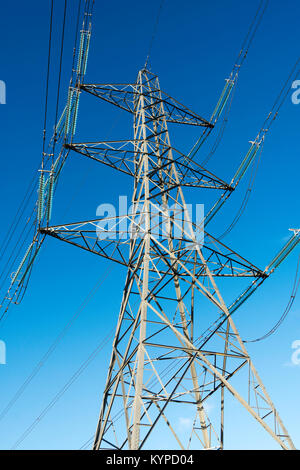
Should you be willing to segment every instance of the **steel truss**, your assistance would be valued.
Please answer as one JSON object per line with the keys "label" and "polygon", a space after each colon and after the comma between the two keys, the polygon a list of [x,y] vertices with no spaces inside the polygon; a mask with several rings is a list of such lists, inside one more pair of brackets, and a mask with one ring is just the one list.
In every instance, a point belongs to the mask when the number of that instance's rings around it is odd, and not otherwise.
{"label": "steel truss", "polygon": [[[133,178],[133,211],[127,215],[41,228],[40,232],[54,237],[121,264],[128,268],[97,429],[93,448],[142,449],[151,444],[154,428],[163,433],[162,423],[170,431],[178,448],[224,448],[224,402],[228,391],[283,449],[293,449],[294,445],[255,368],[233,320],[231,307],[227,307],[216,280],[235,277],[251,278],[252,285],[239,297],[247,296],[251,286],[260,285],[271,271],[261,270],[205,231],[203,243],[198,240],[203,228],[190,219],[182,188],[188,186],[232,191],[232,187],[194,162],[171,146],[167,123],[180,123],[211,128],[212,124],[183,106],[161,90],[157,76],[143,68],[138,74],[136,84],[107,85],[83,84],[81,89],[132,113],[134,117],[134,138],[127,141],[72,143],[67,145],[68,149],[125,173]],[[191,411],[195,414],[188,437],[178,429],[178,411],[184,416]],[[215,422],[205,404],[214,395],[218,401],[219,414]],[[240,385],[246,369],[245,388]],[[241,380],[235,386],[235,378],[239,373]]]}

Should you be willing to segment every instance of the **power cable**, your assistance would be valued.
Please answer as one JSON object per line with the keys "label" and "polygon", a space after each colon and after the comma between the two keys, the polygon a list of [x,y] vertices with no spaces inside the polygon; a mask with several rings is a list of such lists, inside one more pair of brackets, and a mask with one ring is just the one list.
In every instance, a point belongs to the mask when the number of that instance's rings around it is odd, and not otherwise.
{"label": "power cable", "polygon": [[[261,0],[258,8],[251,24],[243,42],[242,46],[235,63],[237,67],[241,67],[246,58],[259,26],[261,22],[269,3],[269,0],[266,0],[263,8],[264,0]],[[256,21],[258,17],[258,21]],[[251,32],[253,28],[253,32]]]}
{"label": "power cable", "polygon": [[78,38],[79,23],[81,6],[81,0],[79,0],[78,3],[77,17],[76,21],[75,34],[74,44],[73,51],[72,68],[72,72],[75,72],[75,66],[76,54]]}
{"label": "power cable", "polygon": [[55,114],[54,138],[53,141],[53,157],[54,155],[56,142],[57,140],[57,126],[58,114],[59,102],[61,83],[62,62],[63,60],[64,41],[65,31],[66,16],[67,6],[67,0],[64,0],[64,8],[63,19],[62,28],[61,43],[60,54],[59,71],[57,89],[56,109]]}
{"label": "power cable", "polygon": [[[30,216],[27,220],[25,225],[16,242],[13,249],[12,249],[11,253],[6,262],[0,274],[0,281],[4,275],[4,279],[0,287],[0,292],[3,287],[6,281],[6,277],[11,271],[11,270],[15,263],[20,253],[20,249],[24,246],[24,244],[28,237],[34,225],[34,221],[29,227],[29,231],[25,232],[26,229],[31,219],[34,212],[34,210],[33,210]],[[23,241],[16,255],[12,261],[12,256],[13,257],[15,252],[20,244],[22,240],[23,237]],[[9,264],[11,260],[11,264]]]}
{"label": "power cable", "polygon": [[[284,83],[277,97],[274,102],[270,112],[265,119],[261,127],[255,140],[251,145],[263,145],[265,137],[271,126],[278,116],[279,112],[290,92],[289,84],[293,76],[297,76],[300,71],[297,67],[300,62],[300,56],[295,63],[287,79]],[[208,221],[212,219],[225,202],[233,192],[226,190],[214,205],[207,215]],[[239,167],[232,180],[231,185],[235,190],[247,168],[245,165],[247,155]],[[249,186],[250,191],[247,191],[241,206],[236,216],[238,221],[242,212],[243,213],[248,202],[250,194],[254,181]],[[231,224],[228,228],[232,229]],[[236,225],[236,220],[233,225]]]}
{"label": "power cable", "polygon": [[[225,112],[219,132],[208,154],[201,163],[202,166],[207,164],[207,163],[215,153],[221,142],[228,122],[229,115],[233,100],[233,98],[237,85],[238,75],[247,55],[266,10],[269,0],[264,4],[264,0],[261,0],[243,42],[239,53],[235,61],[229,77],[226,81],[227,82],[219,100],[218,105],[224,94],[228,94],[227,88],[230,82],[232,83],[232,89],[228,91],[231,96],[230,100],[226,99]],[[189,157],[194,158],[215,127],[205,128],[205,129],[198,140],[193,146],[188,155]],[[210,120],[215,126],[222,111],[216,111],[219,109],[217,105]]]}
{"label": "power cable", "polygon": [[223,120],[216,138],[214,143],[211,148],[208,154],[205,158],[200,164],[200,165],[204,167],[216,152],[223,138],[229,118],[229,116],[233,101],[237,83],[236,79],[231,95],[230,99],[226,104],[226,106]]}
{"label": "power cable", "polygon": [[229,234],[236,225],[245,211],[252,191],[255,182],[262,153],[263,149],[263,145],[262,144],[260,151],[258,158],[257,157],[256,167],[254,167],[255,163],[255,160],[253,163],[252,167],[252,171],[250,175],[248,186],[241,204],[237,212],[237,213],[231,223],[221,235],[217,237],[218,240],[222,240],[225,236]]}
{"label": "power cable", "polygon": [[[46,78],[45,97],[44,127],[43,132],[43,147],[42,164],[41,168],[43,169],[44,165],[44,159],[47,154],[45,154],[45,145],[47,121],[48,102],[49,86],[51,55],[52,34],[53,24],[53,16],[54,2],[51,0],[50,24],[49,27],[48,53],[47,70]],[[36,187],[36,177],[35,175],[31,182],[23,200],[11,225],[2,245],[3,253],[4,253],[9,245],[12,229],[15,233],[21,220],[22,216],[30,201]],[[56,109],[56,122],[57,122],[59,98],[59,94],[61,77],[62,62],[64,38],[64,32],[66,20],[66,1],[65,3],[62,31],[60,63]],[[4,269],[5,270],[21,240],[24,230],[22,230],[21,234],[8,260]],[[79,0],[76,29],[75,34],[75,50],[76,48],[76,44],[78,32],[78,26],[81,2],[81,0]],[[2,277],[5,271],[3,271],[0,277]],[[26,290],[24,288],[22,298]],[[29,220],[27,220],[26,225],[27,225]],[[23,241],[22,246],[25,245]],[[16,262],[16,256],[14,260]],[[30,218],[32,217],[32,213]],[[20,253],[19,249],[18,253]]]}
{"label": "power cable", "polygon": [[18,225],[20,221],[25,209],[28,205],[29,201],[35,190],[34,182],[36,181],[36,176],[34,176],[30,183],[23,199],[14,217],[4,238],[4,240],[1,246],[0,252],[1,252],[0,256],[0,260],[2,259],[12,239],[12,232],[15,232],[16,228]]}
{"label": "power cable", "polygon": [[[7,232],[3,242],[0,249],[0,258],[1,260],[8,246],[11,239],[11,234],[16,231],[16,229],[19,224],[24,211],[28,204],[30,199],[33,194],[35,189],[36,174],[31,181],[26,191],[21,203]],[[49,25],[48,51],[47,70],[46,78],[45,95],[44,121],[43,138],[43,155],[45,150],[46,128],[47,117],[48,103],[49,79],[50,74],[51,52],[52,37],[53,21],[53,0],[51,0],[50,20]]]}
{"label": "power cable", "polygon": [[146,61],[144,67],[146,70],[149,61],[153,45],[154,40],[157,33],[157,30],[161,13],[164,2],[164,0],[161,0],[157,15],[155,25],[154,23],[153,33],[150,42],[148,52],[146,59]]}
{"label": "power cable", "polygon": [[7,404],[0,414],[0,421],[4,418],[20,397],[24,392],[33,379],[38,373],[61,342],[71,327],[85,309],[95,295],[98,290],[100,286],[106,279],[110,274],[113,269],[114,269],[115,265],[112,265],[111,269],[107,270],[104,276],[102,275],[94,286],[90,291],[79,307],[67,323],[63,328],[45,353],[36,365],[32,371]]}
{"label": "power cable", "polygon": [[249,340],[242,340],[246,343],[250,343],[259,342],[264,340],[274,334],[279,328],[289,313],[294,302],[299,288],[300,281],[299,270],[300,260],[300,256],[299,254],[297,265],[295,277],[293,285],[291,294],[289,300],[283,313],[280,318],[277,322],[267,333],[262,336],[255,339]]}
{"label": "power cable", "polygon": [[45,101],[44,123],[43,136],[43,158],[44,156],[45,149],[46,135],[47,113],[48,109],[48,102],[49,80],[50,75],[51,53],[52,34],[53,12],[53,0],[51,0],[50,24],[49,29],[49,35],[48,54],[47,71],[46,80]]}
{"label": "power cable", "polygon": [[75,372],[69,380],[59,391],[38,416],[33,422],[24,432],[17,441],[13,444],[12,450],[16,449],[28,436],[54,406],[58,401],[66,392],[77,379],[84,371],[106,345],[113,335],[114,331],[114,327],[101,342],[92,352],[88,357],[80,366]]}
{"label": "power cable", "polygon": [[80,448],[79,450],[84,450],[88,448],[92,443],[93,442],[94,436],[91,436]]}
{"label": "power cable", "polygon": [[[246,58],[259,26],[262,20],[269,2],[269,0],[263,1],[265,0],[261,0],[256,12],[245,37],[242,44],[241,49],[236,59],[231,75],[233,75],[235,68],[240,70]],[[223,137],[228,121],[229,114],[230,112],[237,83],[237,78],[234,83],[234,88],[231,94],[230,101],[226,105],[225,114],[222,123],[221,128],[215,142],[212,147],[207,157],[203,160],[201,164],[202,166],[206,165],[211,158],[215,153]],[[253,28],[253,32],[251,32]]]}
{"label": "power cable", "polygon": [[[79,314],[84,303],[83,303],[81,307],[79,312],[73,316],[71,321],[59,335],[33,371],[31,375],[28,377],[24,383],[16,393],[5,409],[1,414],[1,419],[4,417],[14,403],[19,397],[48,358],[52,353],[67,331],[73,323]],[[80,12],[81,0],[79,2],[77,17],[77,23],[75,35],[75,50],[76,46],[78,32],[78,28],[79,16]],[[60,70],[61,68],[62,57],[63,41],[64,33],[63,31],[62,36],[62,42],[61,53]],[[53,12],[53,3],[52,1],[51,15],[51,19],[50,24],[52,24]],[[64,30],[65,18],[66,14],[66,7],[64,11],[63,30]],[[22,292],[22,298],[26,290],[26,285]],[[2,318],[6,314],[8,306],[2,316]],[[92,2],[91,9],[92,10],[94,2]],[[24,241],[20,249],[22,248],[24,244],[25,240]],[[49,54],[51,49],[49,45]],[[48,58],[48,64],[51,62]],[[27,285],[29,280],[28,278],[26,284]],[[9,306],[12,300],[10,299]],[[18,297],[19,299],[20,294],[19,292]],[[30,273],[32,269],[32,265],[30,271]],[[18,257],[20,250],[17,255]],[[50,26],[50,31],[52,29]],[[111,272],[109,271],[107,275]],[[58,85],[58,89],[60,88]],[[19,289],[19,285],[17,289]],[[92,290],[90,294],[91,296]],[[87,7],[87,0],[86,5]]]}

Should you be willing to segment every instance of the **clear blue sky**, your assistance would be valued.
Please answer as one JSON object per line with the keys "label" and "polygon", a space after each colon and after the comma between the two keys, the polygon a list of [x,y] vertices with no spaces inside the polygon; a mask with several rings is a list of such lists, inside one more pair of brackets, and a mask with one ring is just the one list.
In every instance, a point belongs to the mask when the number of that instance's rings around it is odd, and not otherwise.
{"label": "clear blue sky", "polygon": [[[0,105],[2,182],[0,187],[1,233],[3,238],[41,157],[45,81],[47,60],[49,1],[16,1],[2,4],[0,23],[1,58],[0,79],[7,83],[7,105]],[[193,0],[165,0],[151,56],[151,70],[159,75],[162,89],[208,119],[228,76],[259,1],[215,0],[208,2]],[[106,261],[48,238],[35,266],[27,294],[21,305],[12,307],[0,335],[7,345],[7,366],[0,365],[1,394],[0,406],[2,410],[98,280],[112,266]],[[240,75],[227,129],[220,147],[208,167],[224,180],[229,181],[271,107],[299,52],[299,27],[300,3],[296,0],[272,0],[265,15]],[[267,137],[254,189],[246,211],[237,226],[223,241],[262,269],[289,237],[288,227],[299,226],[299,140],[300,106],[293,105],[290,96]],[[116,323],[125,272],[122,268],[115,267],[44,367],[0,424],[0,448],[9,449]],[[141,2],[137,0],[102,2],[96,0],[86,82],[132,82],[145,61],[159,4],[158,0]],[[79,449],[95,430],[110,351],[109,343],[23,443],[21,449]],[[250,345],[249,351],[296,445],[300,448],[299,409],[300,366],[291,366],[292,342],[300,338],[300,308],[298,299],[281,329],[265,342]],[[130,184],[126,177],[75,156],[68,161],[61,178],[53,213],[53,224],[94,218],[97,206],[104,202],[116,203],[118,195],[130,194]],[[244,339],[260,336],[270,329],[283,312],[291,291],[298,255],[294,253],[235,316]],[[81,141],[129,138],[131,122],[129,116],[89,96],[81,99],[77,140]],[[229,404],[226,419],[227,432],[225,444],[227,448],[264,448],[274,446],[267,436],[242,413],[239,405]],[[246,186],[246,180],[209,229],[215,235],[219,235],[232,219],[242,200]],[[62,102],[65,97],[70,73],[75,15],[75,7],[68,12],[62,87]],[[187,152],[197,137],[196,130],[171,128],[174,147]],[[53,110],[56,76],[51,80],[50,101]],[[190,197],[192,202],[204,202],[198,190]],[[225,299],[232,300],[231,287],[225,294]],[[243,428],[243,433],[232,429],[236,423]],[[59,56],[58,42],[53,45]]]}

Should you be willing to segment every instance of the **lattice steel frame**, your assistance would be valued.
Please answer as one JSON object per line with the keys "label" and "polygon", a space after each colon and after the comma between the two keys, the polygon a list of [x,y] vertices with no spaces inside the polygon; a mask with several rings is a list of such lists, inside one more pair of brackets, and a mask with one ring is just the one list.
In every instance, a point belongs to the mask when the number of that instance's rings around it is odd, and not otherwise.
{"label": "lattice steel frame", "polygon": [[[67,145],[68,149],[127,174],[133,178],[133,213],[112,219],[106,232],[115,235],[115,239],[99,238],[96,229],[100,219],[43,228],[39,231],[126,266],[127,273],[123,295],[94,444],[94,448],[140,449],[146,446],[154,429],[164,421],[180,448],[200,447],[205,449],[224,448],[224,409],[225,391],[229,391],[283,449],[293,449],[294,445],[257,372],[241,338],[232,317],[231,307],[227,307],[215,278],[251,277],[253,285],[260,285],[269,274],[267,270],[260,270],[206,232],[203,246],[198,242],[197,231],[202,229],[190,220],[182,188],[186,186],[232,191],[229,185],[171,147],[167,122],[193,125],[209,129],[213,125],[161,91],[158,77],[144,68],[138,74],[136,83],[116,85],[79,85],[81,89],[132,113],[134,120],[134,138],[127,141],[72,143]],[[174,408],[186,406],[195,408],[195,417],[188,443],[184,442],[172,418]],[[204,406],[207,399],[219,393],[220,413],[217,430]],[[232,378],[247,366],[249,373],[247,397],[232,384]],[[185,215],[180,239],[173,234],[180,222],[176,211]],[[125,217],[132,228],[130,239],[125,239],[122,226]],[[153,220],[152,207],[157,209],[157,217]],[[172,211],[167,210],[171,203],[176,208]],[[249,288],[240,296],[247,295]],[[159,227],[160,236],[155,235]]]}

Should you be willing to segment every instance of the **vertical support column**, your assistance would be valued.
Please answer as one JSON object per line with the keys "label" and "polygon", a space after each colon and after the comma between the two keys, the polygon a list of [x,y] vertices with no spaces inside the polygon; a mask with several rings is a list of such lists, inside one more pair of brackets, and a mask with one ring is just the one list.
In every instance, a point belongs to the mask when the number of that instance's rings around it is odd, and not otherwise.
{"label": "vertical support column", "polygon": [[[144,365],[144,341],[146,337],[147,305],[147,298],[149,290],[149,270],[150,248],[150,218],[149,195],[148,162],[147,134],[145,122],[143,88],[143,77],[141,72],[139,73],[140,93],[135,119],[135,139],[142,139],[139,157],[142,161],[142,172],[137,176],[136,187],[140,181],[144,189],[144,201],[143,208],[145,224],[145,237],[144,244],[143,267],[142,295],[140,307],[140,321],[139,342],[137,354],[136,382],[135,387],[135,396],[133,406],[133,419],[131,443],[131,448],[135,450],[139,448],[140,438],[140,427],[142,400]],[[139,195],[136,203],[139,204]],[[137,167],[139,172],[139,164]]]}
{"label": "vertical support column", "polygon": [[[185,337],[192,342],[192,334],[189,333],[188,326],[182,294],[179,278],[177,273],[178,269],[177,258],[174,252],[173,242],[171,233],[171,229],[168,238],[168,245],[170,252],[170,256],[174,278],[174,285],[183,329]],[[195,399],[205,448],[209,448],[211,444],[208,432],[204,407],[202,402],[197,372],[194,361],[190,366],[190,370],[192,379]],[[154,133],[156,135],[155,139],[157,143],[158,154],[157,157],[160,162],[161,158],[159,149],[161,141],[161,137],[159,135],[158,126],[165,131],[164,138],[164,145],[169,148],[168,157],[173,163],[173,157],[167,123],[166,121],[163,102],[159,104],[158,116],[162,116],[158,120],[153,122]],[[171,180],[176,173],[176,179],[178,179],[174,162],[170,171],[170,178],[166,185],[171,184]],[[168,207],[168,192],[162,192],[162,201],[165,206]],[[159,85],[158,78],[156,80],[156,91],[160,99],[162,99]],[[171,219],[170,214],[168,214],[170,225],[171,227]],[[182,200],[185,209],[185,201]],[[165,189],[163,186],[161,189]],[[178,204],[178,199],[176,201]]]}

